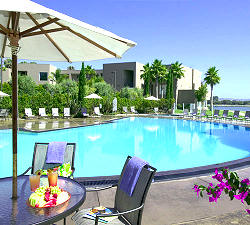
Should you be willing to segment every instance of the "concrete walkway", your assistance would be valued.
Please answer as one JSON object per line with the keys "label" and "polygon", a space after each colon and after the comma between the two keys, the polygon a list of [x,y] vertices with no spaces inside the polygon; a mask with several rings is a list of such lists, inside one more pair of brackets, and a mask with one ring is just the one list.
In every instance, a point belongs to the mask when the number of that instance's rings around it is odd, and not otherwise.
{"label": "concrete walkway", "polygon": [[[209,183],[215,181],[209,176],[203,176],[178,180],[167,181],[154,183],[152,184],[148,194],[143,214],[142,225],[167,225],[171,224],[192,225],[197,225],[201,224],[208,225],[227,225],[231,224],[248,225],[250,224],[250,217],[244,209],[244,205],[238,200],[230,201],[228,196],[223,195],[218,201],[217,203],[209,203],[207,197],[201,198],[197,198],[197,194],[193,192],[192,188],[195,183],[207,185]],[[86,208],[101,205],[109,207],[113,206],[115,192],[115,188],[98,192],[88,192],[86,200],[81,208]],[[241,178],[250,177],[250,166],[242,169],[236,170],[236,171]],[[69,216],[67,219],[67,224],[73,224]],[[58,224],[63,224],[61,220]]]}

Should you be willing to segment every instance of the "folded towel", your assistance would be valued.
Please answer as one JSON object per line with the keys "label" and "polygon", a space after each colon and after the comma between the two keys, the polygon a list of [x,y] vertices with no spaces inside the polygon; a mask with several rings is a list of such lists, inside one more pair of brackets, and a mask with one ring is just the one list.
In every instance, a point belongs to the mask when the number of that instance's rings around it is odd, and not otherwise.
{"label": "folded towel", "polygon": [[47,155],[46,163],[58,163],[62,164],[64,161],[64,154],[67,144],[67,142],[50,142],[48,146]]}
{"label": "folded towel", "polygon": [[122,190],[130,196],[132,196],[133,192],[138,180],[140,174],[143,167],[148,164],[147,162],[135,156],[131,158],[127,164],[120,184],[120,189]]}

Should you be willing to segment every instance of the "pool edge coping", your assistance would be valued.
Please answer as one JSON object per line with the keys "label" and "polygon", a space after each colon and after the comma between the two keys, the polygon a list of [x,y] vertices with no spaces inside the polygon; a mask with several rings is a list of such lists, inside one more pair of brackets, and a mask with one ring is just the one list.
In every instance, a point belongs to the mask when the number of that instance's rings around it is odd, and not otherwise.
{"label": "pool edge coping", "polygon": [[[216,168],[219,169],[226,167],[230,169],[240,169],[246,166],[250,166],[250,157],[246,157],[246,158],[230,161],[222,163],[208,165],[206,166],[202,166],[184,169],[175,170],[163,171],[156,172],[155,176],[154,177],[154,182],[157,182],[171,180],[175,180],[193,177],[197,176],[206,175],[214,172]],[[113,184],[118,182],[120,175],[115,175],[111,176],[107,176],[85,177],[75,177],[74,179],[79,182],[87,186],[95,186],[109,184]]]}

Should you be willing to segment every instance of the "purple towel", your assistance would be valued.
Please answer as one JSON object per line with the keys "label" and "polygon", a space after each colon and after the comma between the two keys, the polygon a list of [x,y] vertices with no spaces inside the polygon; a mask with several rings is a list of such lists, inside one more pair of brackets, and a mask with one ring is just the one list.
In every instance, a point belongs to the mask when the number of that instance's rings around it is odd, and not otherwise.
{"label": "purple towel", "polygon": [[120,184],[120,189],[122,190],[130,196],[132,196],[133,192],[137,182],[142,169],[145,165],[147,165],[149,164],[145,161],[135,156],[131,158],[127,164]]}
{"label": "purple towel", "polygon": [[46,163],[58,163],[63,164],[64,160],[64,154],[67,144],[67,142],[50,142],[48,146],[47,155]]}

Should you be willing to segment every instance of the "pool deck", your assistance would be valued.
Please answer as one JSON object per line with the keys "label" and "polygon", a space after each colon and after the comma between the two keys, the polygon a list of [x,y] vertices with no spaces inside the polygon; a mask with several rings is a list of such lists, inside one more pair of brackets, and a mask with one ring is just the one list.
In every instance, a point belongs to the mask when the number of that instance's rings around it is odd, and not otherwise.
{"label": "pool deck", "polygon": [[[197,198],[197,194],[193,192],[192,188],[195,183],[206,185],[213,180],[210,175],[208,176],[202,176],[184,179],[152,183],[147,197],[143,214],[142,225],[167,225],[171,224],[188,225],[198,225],[202,224],[207,225],[227,225],[231,224],[248,225],[250,224],[250,217],[244,209],[244,205],[238,200],[230,201],[228,196],[224,195],[219,199],[217,203],[209,203],[208,198],[207,197],[201,198]],[[113,207],[115,192],[115,188],[96,192],[88,192],[85,202],[81,208],[86,208],[101,205],[108,207]],[[241,178],[249,177],[250,173],[250,166],[235,170]],[[67,219],[67,224],[69,225],[73,224],[70,215]],[[56,224],[63,225],[62,220]]]}
{"label": "pool deck", "polygon": [[[170,224],[189,225],[197,225],[201,224],[208,225],[224,225],[233,224],[246,225],[250,224],[250,217],[246,212],[243,204],[238,200],[230,201],[228,196],[223,195],[218,201],[218,203],[209,203],[207,197],[201,198],[197,198],[196,193],[193,192],[192,188],[195,183],[207,185],[213,180],[210,175],[203,176],[194,176],[187,178],[157,182],[152,184],[147,197],[143,214],[142,225],[166,225]],[[63,129],[72,127],[85,126],[104,123],[110,120],[121,118],[128,116],[156,116],[154,115],[128,115],[123,114],[116,116],[104,116],[100,118],[91,118],[77,119],[73,118],[69,119],[59,119],[53,120],[49,119],[19,120],[19,127],[24,129],[28,122],[32,122],[32,131],[44,131],[53,129],[53,122],[58,120],[59,124],[57,129]],[[91,192],[87,193],[87,197],[85,202],[81,208],[86,208],[101,205],[111,207],[114,201],[115,193],[115,188],[98,192]],[[245,178],[250,176],[250,165],[233,170],[238,173],[241,178]],[[11,118],[6,121],[0,120],[0,129],[11,128]],[[222,121],[222,123],[226,123],[250,127],[250,123],[232,123],[228,121]],[[39,129],[39,123],[46,120],[46,127],[42,129]],[[73,224],[70,215],[67,219],[67,224]],[[181,117],[173,117],[167,116],[167,118],[173,118],[184,119]],[[56,223],[62,225],[63,221]]]}

